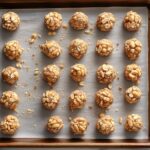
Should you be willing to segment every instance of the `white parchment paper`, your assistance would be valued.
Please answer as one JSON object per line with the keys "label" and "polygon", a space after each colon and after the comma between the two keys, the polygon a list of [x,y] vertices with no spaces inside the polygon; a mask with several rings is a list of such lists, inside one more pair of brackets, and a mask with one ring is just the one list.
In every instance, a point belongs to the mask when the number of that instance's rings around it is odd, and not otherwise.
{"label": "white parchment paper", "polygon": [[[5,58],[2,53],[2,48],[5,42],[12,40],[18,40],[24,49],[25,49],[21,59],[25,61],[24,67],[25,66],[29,67],[29,69],[23,68],[19,70],[20,78],[18,82],[18,86],[9,86],[5,83],[1,81],[0,88],[0,92],[7,90],[13,90],[17,92],[21,100],[17,110],[18,112],[9,111],[2,107],[0,109],[0,119],[1,119],[8,114],[16,114],[20,120],[21,127],[14,137],[21,138],[67,138],[78,138],[70,134],[68,117],[82,116],[87,118],[90,124],[85,135],[80,138],[89,139],[148,139],[148,13],[147,8],[141,7],[101,7],[99,8],[73,8],[39,9],[20,9],[12,10],[18,13],[21,18],[21,24],[19,28],[16,32],[8,32],[0,28],[0,70],[9,65],[15,66],[16,63]],[[98,84],[95,78],[96,68],[103,63],[108,63],[114,66],[118,72],[119,80],[115,80],[112,86],[112,90],[115,97],[111,108],[106,113],[111,115],[114,119],[116,124],[116,129],[114,133],[109,136],[103,136],[96,133],[95,126],[99,113],[104,111],[95,105],[94,95],[97,90],[106,86]],[[142,53],[136,63],[141,66],[143,73],[139,86],[143,94],[140,102],[134,105],[129,105],[124,100],[123,93],[118,90],[119,86],[124,90],[133,84],[125,80],[123,74],[124,68],[127,64],[134,63],[128,60],[124,55],[123,48],[124,41],[134,37],[142,41],[143,48]],[[38,67],[41,72],[43,67],[51,63],[58,64],[63,63],[65,67],[61,72],[61,77],[57,84],[53,88],[61,94],[61,102],[55,111],[49,111],[44,109],[41,104],[41,99],[42,93],[46,90],[51,88],[43,81],[41,74],[39,77],[39,81],[35,80],[34,73],[34,69]],[[75,31],[70,28],[66,29],[61,28],[55,36],[49,36],[47,30],[43,24],[43,17],[50,11],[55,11],[53,10],[60,12],[63,17],[63,21],[66,25],[69,19],[74,12],[79,11],[85,12],[89,18],[90,26],[94,29],[92,35],[85,34],[84,31]],[[142,26],[138,32],[132,33],[125,31],[122,26],[122,23],[125,13],[131,9],[139,13],[143,17]],[[87,93],[88,99],[86,105],[82,110],[70,112],[68,108],[68,97],[71,92],[78,88],[83,90]],[[95,26],[96,18],[98,14],[105,11],[112,12],[116,18],[116,22],[115,26],[111,32],[103,33],[97,30]],[[81,60],[76,60],[68,54],[68,46],[71,40],[76,38],[80,38],[88,42],[89,46],[86,56]],[[63,52],[59,58],[51,60],[45,56],[40,52],[39,45],[48,40],[53,40],[51,39],[58,41],[63,48]],[[88,72],[84,87],[80,87],[69,78],[69,68],[76,63],[82,63],[86,65]],[[124,131],[124,126],[123,126],[126,116],[132,113],[136,113],[141,115],[143,119],[144,127],[141,131],[135,134],[131,134]],[[106,58],[99,57],[95,55],[95,46],[97,39],[107,38],[113,41],[115,49],[112,55]],[[57,135],[52,135],[47,132],[45,128],[48,117],[52,115],[60,115],[65,123],[63,130]],[[33,32],[41,34],[41,38],[36,41],[31,47],[27,41]],[[121,126],[118,122],[118,117],[123,117],[123,123]],[[0,16],[9,10],[0,9]],[[33,113],[26,113],[27,109],[33,110]],[[28,92],[32,95],[27,97],[24,92]],[[90,105],[93,109],[88,109]],[[32,55],[36,55],[33,59]],[[36,85],[37,89],[33,89]],[[0,135],[0,137],[4,137],[4,135]]]}

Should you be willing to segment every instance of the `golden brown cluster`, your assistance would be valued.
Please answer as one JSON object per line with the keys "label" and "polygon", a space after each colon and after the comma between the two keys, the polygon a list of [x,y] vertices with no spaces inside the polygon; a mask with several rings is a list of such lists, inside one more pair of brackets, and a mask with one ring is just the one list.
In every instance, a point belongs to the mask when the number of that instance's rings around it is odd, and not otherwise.
{"label": "golden brown cluster", "polygon": [[104,65],[99,66],[96,73],[97,74],[97,78],[100,83],[104,84],[108,84],[112,82],[116,77],[116,72],[113,66],[106,64],[102,64]]}
{"label": "golden brown cluster", "polygon": [[140,100],[142,93],[140,89],[136,86],[131,86],[133,87],[129,87],[125,92],[125,99],[127,102],[131,104],[136,103]]}
{"label": "golden brown cluster", "polygon": [[70,24],[74,29],[78,30],[82,30],[87,28],[88,26],[88,16],[87,16],[82,12],[78,12],[74,13],[70,20]]}
{"label": "golden brown cluster", "polygon": [[19,121],[17,117],[12,115],[9,115],[5,117],[3,121],[0,122],[0,131],[2,134],[11,135],[15,134],[17,130],[20,126],[20,125]]}
{"label": "golden brown cluster", "polygon": [[113,118],[112,117],[108,115],[100,114],[100,117],[97,121],[96,128],[98,131],[100,133],[104,135],[107,135],[112,133],[113,131],[114,133],[115,128],[115,124]]}
{"label": "golden brown cluster", "polygon": [[140,41],[135,38],[134,38],[127,40],[124,45],[124,50],[127,57],[131,60],[136,60],[139,56],[142,50],[142,45]]}
{"label": "golden brown cluster", "polygon": [[57,107],[60,100],[60,96],[59,95],[56,91],[52,90],[47,90],[47,91],[43,93],[42,102],[43,106],[48,109],[51,110],[53,110]]}
{"label": "golden brown cluster", "polygon": [[142,70],[141,70],[140,66],[139,66],[135,64],[129,64],[131,65],[127,65],[125,68],[124,74],[126,79],[133,82],[137,83],[139,80],[142,74]]}
{"label": "golden brown cluster", "polygon": [[76,90],[74,91],[70,94],[69,101],[69,106],[71,110],[83,108],[86,102],[87,98],[85,92],[84,92],[80,90]]}
{"label": "golden brown cluster", "polygon": [[136,132],[140,130],[143,126],[143,124],[141,116],[137,114],[130,114],[132,115],[128,115],[126,119],[125,128],[127,131],[132,132]]}
{"label": "golden brown cluster", "polygon": [[106,32],[111,30],[114,26],[115,22],[115,18],[113,14],[109,12],[104,12],[100,14],[99,14],[97,18],[97,24],[96,22],[97,28],[101,31]]}
{"label": "golden brown cluster", "polygon": [[138,31],[140,27],[142,22],[142,18],[141,17],[138,13],[132,11],[128,11],[130,12],[127,12],[126,16],[124,18],[123,24],[126,29],[131,32],[132,31]]}
{"label": "golden brown cluster", "polygon": [[95,100],[97,105],[102,108],[108,108],[113,102],[113,95],[111,91],[112,90],[107,89],[109,88],[103,88],[105,89],[100,89],[100,90],[96,92]]}
{"label": "golden brown cluster", "polygon": [[50,58],[55,58],[59,56],[61,54],[62,50],[59,44],[55,41],[46,41],[44,44],[40,45],[41,50],[44,54]]}
{"label": "golden brown cluster", "polygon": [[18,15],[16,13],[12,12],[8,12],[4,14],[3,13],[2,20],[2,27],[7,30],[9,31],[13,31],[17,29],[19,27],[20,23],[20,19]]}
{"label": "golden brown cluster", "polygon": [[72,66],[70,70],[70,75],[73,80],[77,82],[80,82],[84,80],[86,76],[87,72],[87,70],[85,66],[86,65],[80,64],[76,64]]}
{"label": "golden brown cluster", "polygon": [[7,42],[4,46],[3,51],[6,57],[11,60],[15,60],[19,59],[23,51],[23,49],[19,43],[18,41],[14,40]]}
{"label": "golden brown cluster", "polygon": [[49,118],[48,121],[47,126],[47,130],[51,133],[55,134],[59,132],[60,132],[60,131],[64,126],[62,119],[58,116],[53,116]]}
{"label": "golden brown cluster", "polygon": [[44,22],[47,28],[52,31],[58,30],[61,26],[62,24],[62,17],[60,13],[56,12],[49,12],[46,16],[45,14]]}
{"label": "golden brown cluster", "polygon": [[112,41],[107,39],[101,39],[103,40],[98,40],[96,44],[96,53],[100,56],[109,56],[112,52],[114,48],[113,45]]}
{"label": "golden brown cluster", "polygon": [[47,83],[51,86],[57,82],[57,81],[60,77],[60,70],[58,66],[54,65],[49,65],[45,67],[44,66],[43,73],[43,77],[46,82],[47,80]]}
{"label": "golden brown cluster", "polygon": [[73,119],[70,124],[70,128],[72,133],[76,135],[83,135],[87,129],[87,128],[89,124],[86,118],[81,117],[77,117]]}
{"label": "golden brown cluster", "polygon": [[75,58],[77,59],[81,59],[86,53],[87,52],[88,44],[84,41],[80,39],[75,39],[71,41],[69,48],[69,54]]}
{"label": "golden brown cluster", "polygon": [[16,82],[19,78],[19,74],[16,68],[11,66],[9,66],[5,68],[2,70],[2,79],[7,83],[11,85],[13,85],[15,82],[16,84]]}
{"label": "golden brown cluster", "polygon": [[6,108],[13,110],[15,110],[19,102],[19,97],[15,92],[11,91],[6,91],[4,92],[3,92],[1,97],[0,100],[0,104],[1,104]]}

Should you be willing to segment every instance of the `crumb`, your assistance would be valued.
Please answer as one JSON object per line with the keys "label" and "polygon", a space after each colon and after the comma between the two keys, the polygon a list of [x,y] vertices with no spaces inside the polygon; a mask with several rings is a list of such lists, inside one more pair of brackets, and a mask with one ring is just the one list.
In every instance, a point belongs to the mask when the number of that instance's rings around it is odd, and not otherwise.
{"label": "crumb", "polygon": [[56,35],[56,32],[48,32],[48,35],[52,36]]}
{"label": "crumb", "polygon": [[20,63],[16,63],[16,68],[21,69],[22,68],[22,64]]}
{"label": "crumb", "polygon": [[119,117],[119,124],[122,124],[123,122],[123,118],[121,117]]}
{"label": "crumb", "polygon": [[62,26],[65,30],[66,28],[67,30],[68,26],[67,24],[63,24]]}
{"label": "crumb", "polygon": [[112,89],[112,84],[108,84],[108,88],[111,89]]}
{"label": "crumb", "polygon": [[117,108],[116,107],[115,112],[118,112],[120,110]]}
{"label": "crumb", "polygon": [[31,96],[30,92],[26,91],[25,94],[25,96],[29,96],[30,97]]}
{"label": "crumb", "polygon": [[118,91],[122,91],[122,87],[117,88],[120,90]]}
{"label": "crumb", "polygon": [[82,81],[83,82],[79,82],[80,87],[81,86],[84,86],[84,82]]}
{"label": "crumb", "polygon": [[117,77],[117,81],[118,80],[121,78]]}
{"label": "crumb", "polygon": [[40,69],[36,68],[34,70],[34,76],[40,75],[39,74],[39,70]]}
{"label": "crumb", "polygon": [[84,31],[85,34],[92,35],[94,33],[89,29],[88,29]]}
{"label": "crumb", "polygon": [[88,107],[91,111],[93,108],[92,106],[88,106]]}
{"label": "crumb", "polygon": [[64,69],[64,64],[62,63],[58,65],[60,69]]}
{"label": "crumb", "polygon": [[28,44],[33,44],[37,39],[41,37],[41,35],[37,33],[32,33],[32,34],[28,41],[30,43]]}
{"label": "crumb", "polygon": [[30,108],[26,109],[26,113],[29,114],[33,113],[35,111],[32,109],[28,109]]}
{"label": "crumb", "polygon": [[71,121],[72,121],[72,117],[68,117],[68,120]]}

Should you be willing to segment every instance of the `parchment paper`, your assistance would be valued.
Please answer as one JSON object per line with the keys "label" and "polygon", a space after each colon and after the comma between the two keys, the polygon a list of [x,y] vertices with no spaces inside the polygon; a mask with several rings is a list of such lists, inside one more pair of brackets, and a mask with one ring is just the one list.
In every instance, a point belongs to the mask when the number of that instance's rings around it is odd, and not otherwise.
{"label": "parchment paper", "polygon": [[[13,90],[17,92],[21,100],[17,110],[17,112],[10,111],[2,107],[0,109],[0,120],[8,114],[16,114],[20,120],[21,127],[14,137],[19,138],[67,138],[65,139],[72,138],[97,139],[147,139],[148,137],[148,13],[147,8],[141,7],[130,8],[126,7],[102,7],[98,8],[75,8],[41,9],[21,9],[11,10],[18,13],[21,18],[21,24],[19,28],[16,32],[8,32],[0,28],[0,62],[0,70],[9,65],[15,66],[16,63],[5,58],[2,53],[2,48],[5,42],[12,40],[18,40],[24,49],[25,49],[21,59],[25,61],[23,69],[19,70],[20,78],[17,86],[9,86],[5,83],[1,81],[0,88],[0,92],[7,90]],[[95,74],[97,67],[104,63],[109,63],[115,67],[119,76],[119,80],[115,80],[112,85],[112,90],[115,97],[114,102],[111,107],[106,113],[111,115],[114,119],[116,124],[116,129],[114,133],[109,136],[103,136],[96,133],[95,126],[99,113],[104,111],[95,105],[94,95],[97,90],[105,86],[98,84],[95,78]],[[136,63],[141,66],[143,73],[139,86],[143,94],[140,102],[131,106],[125,102],[123,96],[123,91],[133,84],[125,80],[123,74],[124,68],[127,64],[134,63],[126,58],[123,52],[123,45],[125,40],[135,37],[142,42],[143,48],[140,56]],[[61,28],[55,36],[49,36],[47,30],[43,24],[43,17],[50,11],[55,11],[53,10],[60,12],[63,17],[63,21],[66,25],[69,19],[75,11],[84,11],[89,17],[90,26],[94,28],[93,34],[91,35],[85,34],[84,31],[75,31],[70,28],[66,29]],[[64,64],[64,68],[61,72],[61,77],[57,84],[53,88],[61,94],[61,102],[55,111],[50,111],[43,108],[41,104],[41,99],[42,93],[46,90],[51,88],[43,81],[41,74],[37,81],[34,76],[34,69],[38,67],[41,72],[43,67],[51,63],[58,64]],[[139,13],[143,17],[142,26],[138,32],[132,33],[125,31],[122,26],[123,18],[127,11],[131,10],[131,9]],[[82,110],[71,112],[68,108],[68,97],[73,90],[78,88],[83,90],[87,93],[88,99],[86,105]],[[103,33],[98,31],[95,27],[96,18],[98,14],[105,11],[112,12],[116,18],[116,22],[115,26],[111,32]],[[89,43],[88,51],[85,57],[80,61],[73,58],[68,54],[68,47],[71,40],[76,38],[81,38]],[[75,117],[77,116],[82,116],[87,118],[90,124],[87,131],[83,137],[77,137],[70,134],[68,117]],[[51,39],[58,41],[63,48],[63,52],[58,59],[51,60],[45,56],[40,52],[39,45],[48,40],[53,40]],[[88,74],[83,87],[80,87],[69,78],[69,68],[76,63],[81,63],[85,64],[88,70]],[[123,126],[126,116],[132,113],[136,113],[141,115],[143,119],[144,127],[141,131],[135,134],[131,134],[124,131],[124,126]],[[105,58],[99,57],[95,55],[95,44],[97,39],[107,38],[113,41],[115,48],[112,56]],[[60,115],[65,123],[63,130],[57,135],[50,135],[45,128],[48,117],[52,115]],[[28,40],[33,32],[41,34],[41,38],[36,41],[32,46],[29,46]],[[118,117],[123,117],[123,123],[121,126],[118,122]],[[0,9],[0,16],[9,10]],[[27,113],[27,109],[33,110],[33,113]],[[32,95],[30,96],[25,95],[28,91]],[[117,89],[120,87],[124,90],[121,92]],[[88,109],[90,105],[93,109]],[[7,136],[1,135],[0,137],[5,137]],[[33,89],[36,85],[37,89]],[[31,56],[35,54],[34,58]]]}

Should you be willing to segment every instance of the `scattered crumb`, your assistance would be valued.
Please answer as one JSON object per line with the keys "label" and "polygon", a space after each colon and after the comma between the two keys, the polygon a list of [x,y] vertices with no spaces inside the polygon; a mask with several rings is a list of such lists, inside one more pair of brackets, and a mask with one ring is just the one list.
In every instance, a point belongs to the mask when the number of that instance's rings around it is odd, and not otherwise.
{"label": "scattered crumb", "polygon": [[121,117],[119,117],[119,124],[122,124],[123,122],[123,118]]}
{"label": "scattered crumb", "polygon": [[72,121],[72,117],[68,117],[68,120],[71,121]]}
{"label": "scattered crumb", "polygon": [[26,108],[26,113],[29,114],[33,113],[35,111],[32,109],[28,108],[27,110]]}
{"label": "scattered crumb", "polygon": [[29,96],[30,97],[31,96],[30,92],[26,91],[25,94],[25,96]]}
{"label": "scattered crumb", "polygon": [[60,69],[63,69],[64,68],[64,64],[62,63],[58,65]]}
{"label": "scattered crumb", "polygon": [[28,41],[30,43],[28,44],[33,44],[37,39],[41,37],[41,35],[37,33],[32,33],[32,34]]}
{"label": "scattered crumb", "polygon": [[18,62],[17,64],[16,62],[16,68],[21,69],[22,68],[22,64]]}
{"label": "scattered crumb", "polygon": [[40,69],[36,68],[34,70],[34,76],[40,75],[39,74],[39,70]]}
{"label": "scattered crumb", "polygon": [[112,84],[108,84],[108,88],[111,89],[112,89]]}
{"label": "scattered crumb", "polygon": [[48,35],[52,36],[56,35],[56,32],[49,31],[48,34]]}
{"label": "scattered crumb", "polygon": [[84,82],[82,81],[83,82],[79,82],[80,87],[81,86],[84,86]]}
{"label": "scattered crumb", "polygon": [[86,29],[84,32],[85,34],[92,35],[93,34],[92,29]]}
{"label": "scattered crumb", "polygon": [[117,43],[116,46],[119,46],[119,43]]}
{"label": "scattered crumb", "polygon": [[68,27],[68,25],[66,24],[62,24],[62,27],[65,29],[69,28]]}
{"label": "scattered crumb", "polygon": [[92,106],[88,106],[88,107],[91,111],[93,107]]}
{"label": "scattered crumb", "polygon": [[116,107],[115,112],[118,112],[120,110],[117,108]]}
{"label": "scattered crumb", "polygon": [[122,87],[117,88],[120,90],[118,91],[122,91]]}
{"label": "scattered crumb", "polygon": [[121,78],[117,77],[117,81],[118,80]]}

